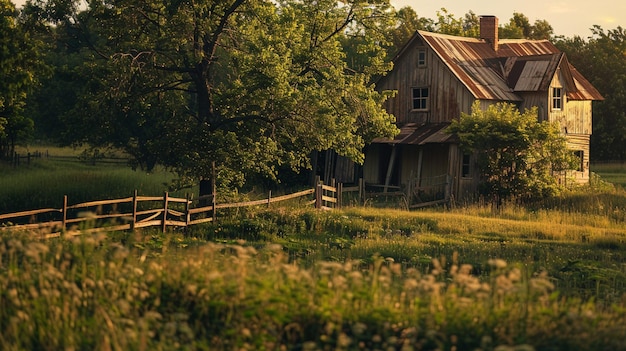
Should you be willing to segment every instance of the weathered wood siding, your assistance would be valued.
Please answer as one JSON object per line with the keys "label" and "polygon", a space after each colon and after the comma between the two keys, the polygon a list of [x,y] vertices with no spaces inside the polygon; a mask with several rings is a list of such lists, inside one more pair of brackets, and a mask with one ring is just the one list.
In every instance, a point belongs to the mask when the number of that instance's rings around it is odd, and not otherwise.
{"label": "weathered wood siding", "polygon": [[519,106],[521,112],[537,107],[538,117],[538,121],[543,121],[548,120],[548,113],[549,107],[548,103],[549,99],[545,90],[540,92],[522,92],[518,94],[522,97],[523,101]]}
{"label": "weathered wood siding", "polygon": [[384,163],[382,155],[384,150],[387,145],[381,144],[372,144],[366,149],[365,154],[365,161],[363,167],[363,178],[365,183],[380,184],[384,182],[384,179],[380,179],[381,169],[387,167],[387,163]]}
{"label": "weathered wood siding", "polygon": [[[396,117],[398,126],[408,123],[433,123],[446,122],[459,117],[461,112],[469,113],[474,99],[473,95],[468,90],[439,58],[430,47],[423,46],[419,40],[415,40],[412,46],[406,49],[401,58],[396,61],[393,71],[379,81],[377,85],[377,90],[397,90],[397,95],[389,99],[384,106]],[[426,86],[429,90],[428,111],[415,111],[412,107],[412,88],[419,88]],[[420,67],[417,63],[418,49],[426,49],[426,64]]]}
{"label": "weathered wood siding", "polygon": [[401,154],[399,158],[399,163],[402,164],[402,167],[400,175],[400,182],[404,187],[410,181],[411,177],[416,177],[418,173],[419,153],[420,147],[416,145],[402,145],[402,150]]}
{"label": "weathered wood siding", "polygon": [[477,192],[480,175],[476,162],[476,155],[471,155],[470,160],[470,173],[468,177],[463,177],[462,172],[462,166],[464,153],[457,144],[450,144],[449,149],[449,173],[451,177],[451,194],[456,200],[460,200],[468,198],[473,198],[477,196]]}
{"label": "weathered wood siding", "polygon": [[404,187],[408,183],[411,178],[417,177],[418,173],[420,147],[423,151],[421,177],[423,179],[437,177],[448,173],[448,144],[431,144],[423,146],[407,145],[403,146],[401,158],[402,168],[400,182]]}
{"label": "weathered wood siding", "polygon": [[561,74],[559,70],[553,78],[548,92],[546,98],[549,107],[548,120],[559,122],[563,131],[568,133],[579,134],[592,134],[592,101],[568,100],[565,90],[562,102],[562,109],[552,109],[552,88],[557,87],[562,89],[565,85]]}
{"label": "weathered wood siding", "polygon": [[561,125],[567,128],[568,133],[580,134],[584,134],[588,135],[592,134],[592,101],[583,101],[569,100],[566,106],[566,115],[564,120],[560,120]]}

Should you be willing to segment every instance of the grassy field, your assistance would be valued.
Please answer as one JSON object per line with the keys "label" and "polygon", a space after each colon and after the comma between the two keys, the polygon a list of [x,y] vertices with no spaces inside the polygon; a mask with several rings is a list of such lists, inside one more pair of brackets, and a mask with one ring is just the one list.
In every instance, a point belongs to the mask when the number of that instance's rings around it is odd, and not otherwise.
{"label": "grassy field", "polygon": [[[38,349],[151,350],[526,350],[626,350],[626,191],[619,189],[604,188],[568,193],[559,198],[529,206],[438,208],[408,211],[367,207],[328,211],[299,208],[254,208],[221,214],[218,223],[195,227],[187,233],[174,231],[164,234],[149,231],[35,241],[26,234],[11,233],[0,236],[0,350]],[[44,163],[0,175],[0,191],[6,191],[6,183],[33,173],[28,192],[45,192],[45,187],[69,183],[79,189],[84,175],[67,182],[69,172],[92,175],[98,180],[85,186],[85,193],[105,195],[107,187],[124,192],[146,182],[160,190],[171,175],[145,175],[118,169],[99,169],[84,165],[57,168]],[[47,183],[41,177],[52,178],[60,172],[59,183]],[[107,186],[102,173],[115,172]]]}
{"label": "grassy field", "polygon": [[591,170],[596,173],[600,175],[602,179],[609,182],[626,189],[626,163],[609,163],[605,164],[596,164],[592,165]]}
{"label": "grassy field", "polygon": [[[0,162],[0,213],[4,213],[41,208],[60,208],[63,200],[63,196],[67,194],[70,204],[103,199],[110,199],[126,197],[132,195],[135,189],[142,195],[159,195],[168,190],[176,177],[176,175],[161,169],[151,173],[138,170],[134,171],[128,166],[117,164],[96,163],[96,165],[78,161],[81,150],[47,147],[43,151],[48,151],[50,155],[68,157],[75,157],[75,159],[67,159],[45,158],[33,160],[30,165],[22,164],[15,168],[10,164]],[[192,192],[198,189],[183,189],[171,193],[184,197],[186,192]]]}
{"label": "grassy field", "polygon": [[[149,350],[192,349],[229,350],[626,350],[625,247],[625,223],[607,221],[594,214],[584,218],[551,211],[536,213],[510,209],[506,219],[486,209],[412,212],[364,208],[330,212],[292,209],[256,210],[240,218],[194,229],[194,233],[144,233],[86,236],[38,242],[16,233],[0,237],[0,347],[4,350],[40,349]],[[558,224],[577,218],[575,223]]]}

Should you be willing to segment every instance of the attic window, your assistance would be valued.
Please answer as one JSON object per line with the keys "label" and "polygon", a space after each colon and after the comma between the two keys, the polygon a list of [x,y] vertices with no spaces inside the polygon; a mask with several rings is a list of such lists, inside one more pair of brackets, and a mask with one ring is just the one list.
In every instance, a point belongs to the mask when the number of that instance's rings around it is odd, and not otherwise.
{"label": "attic window", "polygon": [[412,109],[417,110],[424,111],[428,109],[428,105],[429,89],[425,87],[419,88],[412,88]]}
{"label": "attic window", "polygon": [[552,109],[555,110],[561,110],[562,108],[562,88],[559,88],[556,87],[552,88]]}
{"label": "attic window", "polygon": [[425,67],[427,62],[426,57],[426,49],[424,48],[418,48],[417,51],[417,66],[420,67]]}

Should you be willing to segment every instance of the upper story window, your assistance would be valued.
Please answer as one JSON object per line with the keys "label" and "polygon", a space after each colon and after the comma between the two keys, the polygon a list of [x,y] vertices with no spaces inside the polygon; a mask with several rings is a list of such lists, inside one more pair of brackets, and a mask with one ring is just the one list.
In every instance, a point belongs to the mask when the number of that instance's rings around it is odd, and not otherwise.
{"label": "upper story window", "polygon": [[419,110],[423,111],[428,110],[429,89],[425,87],[419,88],[412,88],[412,110]]}
{"label": "upper story window", "polygon": [[418,48],[417,51],[417,66],[420,67],[425,67],[427,63],[426,54],[426,49],[424,48]]}
{"label": "upper story window", "polygon": [[564,89],[556,87],[552,88],[552,109],[555,110],[561,110],[563,107],[563,90]]}

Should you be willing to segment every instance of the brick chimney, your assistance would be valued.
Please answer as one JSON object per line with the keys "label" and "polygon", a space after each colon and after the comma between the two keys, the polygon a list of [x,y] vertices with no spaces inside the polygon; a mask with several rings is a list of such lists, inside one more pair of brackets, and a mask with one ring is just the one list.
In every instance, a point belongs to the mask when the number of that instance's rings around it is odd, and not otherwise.
{"label": "brick chimney", "polygon": [[491,45],[494,51],[498,51],[498,18],[495,16],[480,16],[480,39],[484,40]]}

